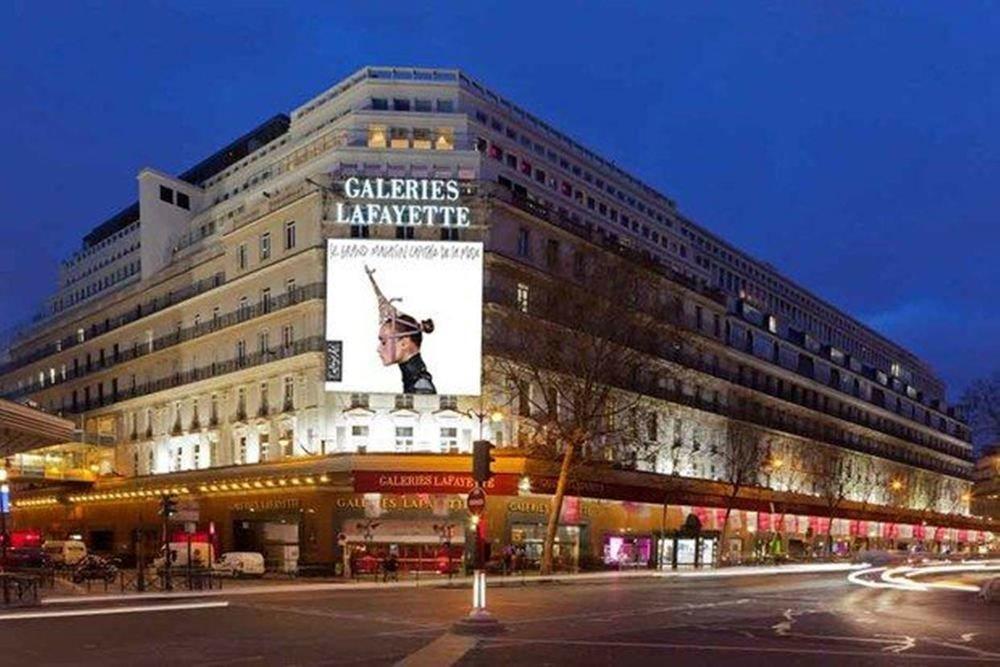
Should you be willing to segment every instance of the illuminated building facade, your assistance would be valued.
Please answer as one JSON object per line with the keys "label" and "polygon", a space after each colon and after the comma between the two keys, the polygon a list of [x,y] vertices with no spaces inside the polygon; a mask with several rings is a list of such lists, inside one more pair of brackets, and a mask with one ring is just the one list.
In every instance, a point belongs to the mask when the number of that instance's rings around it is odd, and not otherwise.
{"label": "illuminated building facade", "polygon": [[[748,423],[768,442],[769,463],[737,510],[730,554],[753,554],[757,534],[766,532],[806,546],[836,518],[830,530],[848,549],[867,539],[968,548],[987,539],[986,527],[968,515],[973,464],[968,428],[944,399],[944,386],[925,362],[691,221],[666,197],[457,70],[366,67],[289,113],[277,115],[178,177],[147,168],[140,171],[137,201],[85,236],[83,249],[67,261],[46,314],[12,344],[0,375],[0,395],[72,417],[118,443],[104,452],[98,479],[87,488],[36,485],[21,492],[18,520],[56,532],[91,532],[102,550],[132,551],[132,527],[146,525],[155,541],[155,497],[168,490],[188,500],[192,522],[212,525],[224,548],[298,547],[301,563],[342,562],[353,543],[460,543],[464,525],[460,503],[471,444],[484,428],[481,399],[465,394],[401,394],[325,390],[328,369],[328,240],[482,242],[484,250],[483,306],[532,312],[538,281],[559,279],[581,251],[615,253],[642,263],[676,306],[672,322],[697,343],[698,356],[680,353],[666,361],[686,366],[689,380],[658,384],[648,440],[660,447],[656,457],[622,460],[608,482],[581,482],[559,535],[567,558],[577,563],[625,550],[638,560],[662,560],[661,538],[694,512],[712,529],[724,490],[728,423]],[[506,450],[490,512],[490,534],[496,543],[537,543],[550,470],[517,454],[519,416],[510,411],[484,431]],[[395,179],[425,189],[401,192],[400,200],[423,210],[436,182],[442,184],[440,205],[455,203],[462,212],[406,211],[385,205],[365,215],[351,196]],[[833,511],[821,501],[815,458],[830,450],[843,453],[845,474],[858,480]]]}

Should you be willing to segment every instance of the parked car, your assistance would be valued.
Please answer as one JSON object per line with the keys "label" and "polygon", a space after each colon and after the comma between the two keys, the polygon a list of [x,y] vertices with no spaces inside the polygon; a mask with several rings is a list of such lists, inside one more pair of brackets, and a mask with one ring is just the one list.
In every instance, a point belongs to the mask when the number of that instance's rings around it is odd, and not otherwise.
{"label": "parked car", "polygon": [[5,556],[0,564],[5,569],[39,568],[51,567],[52,563],[51,560],[44,550],[38,547],[15,547],[7,549]]}
{"label": "parked car", "polygon": [[[206,542],[183,542],[171,542],[169,546],[171,561],[171,568],[187,568],[190,554],[190,563],[193,568],[211,567],[214,559],[214,550],[211,544]],[[160,555],[154,559],[153,564],[157,570],[162,570],[166,564],[166,556],[164,551],[161,547]]]}
{"label": "parked car", "polygon": [[262,554],[255,552],[228,552],[223,554],[219,560],[212,565],[213,571],[223,575],[237,578],[248,577],[262,577],[265,572],[265,561]]}
{"label": "parked car", "polygon": [[111,560],[92,554],[86,556],[78,562],[73,571],[72,577],[72,581],[78,584],[88,580],[102,580],[110,583],[114,581],[118,573],[117,565]]}
{"label": "parked car", "polygon": [[45,552],[55,566],[75,566],[88,555],[86,546],[82,541],[76,540],[47,540],[42,547]]}

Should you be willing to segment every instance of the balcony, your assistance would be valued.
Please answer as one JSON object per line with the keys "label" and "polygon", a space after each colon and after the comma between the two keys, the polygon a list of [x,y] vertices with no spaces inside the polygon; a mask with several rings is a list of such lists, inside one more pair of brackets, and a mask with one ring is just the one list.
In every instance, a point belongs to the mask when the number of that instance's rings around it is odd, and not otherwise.
{"label": "balcony", "polygon": [[[247,321],[309,300],[323,298],[325,291],[325,283],[311,283],[275,297],[269,297],[252,305],[247,305],[215,318],[161,336],[153,340],[151,352],[156,352]],[[147,355],[151,353],[148,345],[141,345],[130,350],[120,351],[112,361],[101,364],[96,368],[85,366],[78,369],[67,369],[64,380],[57,377],[56,385],[83,377]],[[51,384],[42,385],[35,381],[8,394],[5,398],[15,398],[33,393],[55,385]],[[119,390],[116,395],[110,396],[105,404],[112,403],[126,395],[126,391]]]}
{"label": "balcony", "polygon": [[[311,352],[322,352],[326,349],[324,336],[314,336],[297,341],[293,344],[263,353],[257,352],[238,359],[232,359],[222,362],[217,362],[178,373],[146,383],[140,384],[119,393],[116,401],[107,396],[100,400],[83,401],[78,407],[77,412],[84,412],[106,406],[117,402],[155,393],[191,383],[222,376],[275,361]],[[246,420],[246,415],[244,410],[241,420]]]}
{"label": "balcony", "polygon": [[[171,291],[164,297],[154,298],[144,304],[139,304],[133,309],[114,318],[106,318],[102,324],[95,323],[84,329],[86,340],[119,328],[222,285],[225,281],[225,274],[220,272],[207,279],[204,279],[175,291]],[[57,343],[43,347],[23,355],[0,367],[1,375],[61,351],[67,350],[82,343],[77,336],[68,336]],[[29,331],[23,335],[30,335]]]}

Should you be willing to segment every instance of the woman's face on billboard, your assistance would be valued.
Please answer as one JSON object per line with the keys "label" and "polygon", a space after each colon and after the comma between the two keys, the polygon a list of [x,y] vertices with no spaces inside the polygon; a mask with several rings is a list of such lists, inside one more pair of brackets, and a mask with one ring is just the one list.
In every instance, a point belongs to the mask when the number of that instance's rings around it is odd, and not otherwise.
{"label": "woman's face on billboard", "polygon": [[377,351],[384,366],[396,364],[407,360],[418,351],[412,339],[408,336],[400,336],[396,334],[391,323],[385,323],[379,329]]}

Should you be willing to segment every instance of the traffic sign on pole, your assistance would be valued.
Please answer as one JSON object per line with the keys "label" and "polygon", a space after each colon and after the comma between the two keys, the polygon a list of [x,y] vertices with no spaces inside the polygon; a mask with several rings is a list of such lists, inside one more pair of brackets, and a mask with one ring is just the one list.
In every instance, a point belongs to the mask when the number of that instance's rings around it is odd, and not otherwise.
{"label": "traffic sign on pole", "polygon": [[486,503],[486,494],[482,487],[476,486],[469,493],[467,497],[467,508],[470,513],[476,515],[480,515],[484,511]]}

